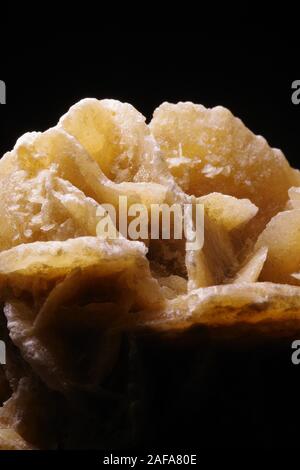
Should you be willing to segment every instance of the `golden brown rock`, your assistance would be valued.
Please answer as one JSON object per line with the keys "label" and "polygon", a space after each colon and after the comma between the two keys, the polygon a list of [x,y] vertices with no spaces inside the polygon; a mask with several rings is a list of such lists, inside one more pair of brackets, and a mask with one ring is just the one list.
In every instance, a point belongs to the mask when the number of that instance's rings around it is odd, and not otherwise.
{"label": "golden brown rock", "polygon": [[[298,171],[292,169],[281,152],[271,148],[263,138],[255,135],[227,110],[221,107],[210,109],[190,103],[162,104],[156,111],[149,127],[142,115],[130,105],[112,100],[85,99],[73,106],[60,120],[57,126],[45,132],[25,134],[0,162],[0,217],[3,222],[0,226],[0,299],[3,304],[1,330],[9,343],[9,361],[0,372],[0,438],[0,449],[92,447],[105,448],[128,441],[135,428],[134,419],[138,393],[132,393],[136,370],[142,368],[136,356],[135,339],[139,332],[164,333],[189,334],[191,326],[210,332],[213,339],[220,333],[233,338],[241,333],[279,337],[300,331],[300,191],[300,177]],[[187,222],[188,230],[195,229],[195,206],[201,204],[204,212],[204,245],[193,250],[189,250],[187,233],[178,239],[171,232],[170,239],[164,239],[160,231],[157,239],[127,239],[116,220],[116,240],[98,233],[99,211],[107,203],[119,210],[119,196],[126,196],[128,207],[132,203],[144,204],[148,216],[153,204],[191,204]],[[146,233],[151,234],[151,222]]]}
{"label": "golden brown rock", "polygon": [[230,111],[220,106],[210,109],[191,103],[187,102],[175,104],[164,103],[155,110],[150,128],[160,147],[162,154],[178,184],[189,194],[201,196],[215,191],[240,198],[247,198],[259,208],[258,215],[252,223],[252,233],[257,236],[264,226],[276,213],[284,208],[288,198],[288,188],[299,185],[300,179],[299,172],[292,169],[280,150],[272,149],[263,137],[254,135],[250,130],[245,127],[241,120],[233,116]]}

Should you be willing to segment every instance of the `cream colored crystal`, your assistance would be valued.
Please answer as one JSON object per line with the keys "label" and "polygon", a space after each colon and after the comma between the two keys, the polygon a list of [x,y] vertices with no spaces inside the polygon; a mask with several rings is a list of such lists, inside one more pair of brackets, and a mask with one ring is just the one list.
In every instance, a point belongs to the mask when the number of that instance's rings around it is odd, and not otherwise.
{"label": "cream colored crystal", "polygon": [[129,182],[154,182],[163,184],[173,192],[173,197],[182,197],[181,192],[169,172],[166,164],[161,157],[159,149],[145,122],[145,117],[129,104],[107,99],[102,100],[90,99],[84,99],[75,105],[60,119],[58,127],[64,129],[78,140],[97,163],[108,179],[116,183]]}
{"label": "cream colored crystal", "polygon": [[297,283],[296,279],[294,279],[290,276],[299,269],[300,263],[300,210],[295,209],[282,212],[273,217],[259,237],[256,244],[256,249],[265,246],[268,248],[268,256],[259,279],[269,281],[280,283]]}
{"label": "cream colored crystal", "polygon": [[[0,377],[3,389],[0,412],[0,449],[57,448],[65,432],[62,418],[54,434],[48,423],[56,414],[56,397],[73,410],[80,425],[81,408],[105,408],[110,426],[109,433],[114,433],[114,414],[118,403],[132,411],[128,401],[133,377],[140,365],[135,356],[135,334],[140,330],[169,332],[168,339],[195,325],[210,334],[230,337],[251,332],[282,336],[300,330],[300,173],[291,168],[281,151],[271,148],[262,137],[256,136],[226,109],[221,107],[210,109],[191,103],[163,104],[156,110],[149,126],[142,115],[131,105],[113,100],[85,99],[73,106],[60,120],[57,126],[42,133],[26,133],[0,161],[0,300],[3,307],[1,326],[9,342],[8,364]],[[195,229],[195,204],[202,204],[204,211],[204,245],[195,249],[189,249],[187,232],[180,240],[175,237],[133,241],[118,233],[121,224],[116,221],[116,239],[101,237],[97,227],[104,204],[112,204],[118,213],[120,196],[126,196],[127,208],[133,203],[144,204],[149,214],[153,204],[192,204],[187,220],[188,232]],[[121,375],[124,390],[118,398],[114,380]],[[113,404],[106,407],[104,397],[108,391]],[[100,418],[99,427],[106,427]],[[89,434],[84,424],[82,432]]]}
{"label": "cream colored crystal", "polygon": [[288,198],[288,188],[294,185],[298,185],[300,181],[299,172],[292,169],[280,150],[270,148],[265,139],[260,136],[256,136],[244,125],[240,119],[234,117],[230,111],[220,106],[210,109],[192,103],[188,102],[175,104],[163,103],[155,111],[149,127],[161,148],[162,154],[178,184],[188,193],[200,196],[216,191],[239,198],[247,198],[259,208],[259,212],[256,218],[251,222],[249,232],[255,236],[259,233],[269,219],[283,208]]}
{"label": "cream colored crystal", "polygon": [[[186,256],[186,263],[188,275],[188,289],[191,290],[200,287],[205,287],[224,283],[233,278],[240,276],[237,272],[245,262],[244,255],[240,257],[240,243],[237,243],[236,238],[242,237],[247,238],[248,223],[256,214],[258,210],[256,206],[246,199],[240,199],[218,193],[211,193],[206,196],[196,198],[195,203],[204,205],[204,245],[200,249],[187,251]],[[256,262],[255,259],[249,267],[248,275],[251,277],[250,272]],[[239,229],[238,237],[233,237],[233,231]],[[246,279],[247,275],[245,271]]]}
{"label": "cream colored crystal", "polygon": [[290,200],[289,201],[290,206],[289,209],[299,209],[300,207],[300,187],[291,187],[288,192]]}
{"label": "cream colored crystal", "polygon": [[[142,243],[125,240],[106,241],[91,237],[83,237],[60,242],[37,242],[18,246],[0,254],[0,285],[2,294],[7,300],[4,310],[11,339],[34,370],[49,387],[59,390],[79,386],[85,376],[86,386],[93,387],[107,375],[117,357],[119,349],[120,331],[129,327],[134,318],[132,312],[158,305],[164,302],[158,283],[151,276],[148,263],[145,257],[146,249]],[[74,356],[86,354],[91,365],[81,370]],[[75,337],[81,346],[77,347]]]}
{"label": "cream colored crystal", "polygon": [[248,282],[237,284],[231,284],[195,289],[187,294],[168,301],[166,307],[157,311],[150,311],[145,319],[141,316],[138,326],[161,330],[183,330],[193,325],[217,327],[231,326],[232,330],[227,332],[231,334],[238,333],[240,328],[255,326],[263,333],[270,335],[278,331],[282,334],[289,333],[300,326],[300,288],[296,286],[283,285],[266,282]]}
{"label": "cream colored crystal", "polygon": [[249,199],[240,199],[220,193],[211,193],[207,195],[197,198],[197,203],[204,204],[206,210],[210,218],[215,220],[222,224],[228,231],[241,227],[254,217],[258,213],[258,209]]}
{"label": "cream colored crystal", "polygon": [[0,451],[7,450],[7,451],[26,450],[34,450],[34,447],[22,439],[22,437],[14,430],[9,428],[7,429],[0,429]]}
{"label": "cream colored crystal", "polygon": [[233,283],[251,282],[255,282],[257,281],[262,270],[268,254],[268,248],[263,246],[257,250],[253,255],[251,254],[250,258],[246,260],[245,264],[243,265],[233,279]]}

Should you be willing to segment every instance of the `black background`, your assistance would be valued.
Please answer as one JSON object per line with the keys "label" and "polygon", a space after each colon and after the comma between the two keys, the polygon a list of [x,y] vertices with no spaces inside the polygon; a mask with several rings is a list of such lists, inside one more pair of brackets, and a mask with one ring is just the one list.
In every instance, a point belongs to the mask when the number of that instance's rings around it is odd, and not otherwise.
{"label": "black background", "polygon": [[[32,42],[22,35],[9,44],[7,37],[1,52],[0,79],[5,81],[7,86],[7,104],[0,107],[0,155],[11,149],[19,136],[28,131],[42,131],[56,124],[60,116],[73,104],[84,97],[113,98],[131,103],[150,120],[154,109],[163,101],[175,102],[188,100],[208,106],[223,105],[243,120],[252,131],[265,136],[271,145],[282,149],[291,163],[300,167],[300,143],[299,139],[300,105],[294,105],[291,100],[293,81],[300,77],[297,42],[249,39],[238,36],[228,39],[226,34],[217,40],[214,29],[191,33],[162,31],[149,33],[141,31],[130,32],[115,28],[108,28],[110,32],[90,34],[77,31],[64,33],[53,31],[51,36],[40,41],[39,32]],[[252,35],[257,30],[253,26]]]}
{"label": "black background", "polygon": [[[11,149],[19,136],[28,131],[43,131],[56,124],[60,116],[73,104],[84,97],[113,98],[131,103],[150,120],[153,110],[163,101],[175,102],[188,100],[208,106],[223,105],[243,120],[251,130],[266,137],[271,145],[282,149],[293,166],[300,167],[300,141],[299,137],[300,107],[293,104],[291,100],[293,80],[300,79],[298,44],[294,41],[274,42],[274,36],[280,35],[275,26],[271,36],[262,40],[256,38],[257,24],[250,29],[250,38],[244,39],[239,35],[229,38],[229,31],[216,39],[214,22],[209,30],[202,31],[201,20],[197,28],[192,34],[174,25],[172,31],[135,31],[112,27],[108,32],[100,32],[102,27],[92,34],[80,29],[64,32],[56,30],[55,23],[49,37],[40,42],[40,28],[32,41],[27,41],[26,33],[18,34],[14,31],[2,41],[0,68],[0,79],[5,81],[7,86],[7,104],[0,107],[0,155]],[[262,390],[260,381],[254,380],[253,389],[257,390],[257,402],[263,410],[265,401],[269,403],[268,412],[270,418],[265,433],[275,424],[281,429],[280,438],[267,439],[273,449],[288,430],[285,445],[297,446],[298,427],[297,416],[293,419],[294,410],[298,409],[299,371],[290,362],[289,342],[275,355],[270,349],[268,366],[273,365],[273,379],[266,378],[267,389]],[[277,416],[272,416],[282,393],[285,405]],[[248,431],[248,445],[257,425],[253,422]],[[228,396],[232,389],[232,376],[228,380]],[[264,429],[256,442],[264,443]],[[272,392],[275,388],[277,393],[272,400]],[[216,429],[210,429],[212,437]],[[258,352],[255,360],[260,361]]]}

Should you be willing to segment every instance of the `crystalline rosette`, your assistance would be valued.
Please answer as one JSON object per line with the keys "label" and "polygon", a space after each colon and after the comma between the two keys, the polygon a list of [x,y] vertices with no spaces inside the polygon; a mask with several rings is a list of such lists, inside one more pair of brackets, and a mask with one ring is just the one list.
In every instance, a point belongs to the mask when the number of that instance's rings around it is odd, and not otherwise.
{"label": "crystalline rosette", "polygon": [[[209,428],[213,409],[210,386],[218,383],[237,359],[245,344],[256,345],[273,340],[279,344],[300,331],[299,254],[299,173],[291,168],[281,152],[271,148],[263,138],[253,134],[224,107],[209,109],[191,103],[163,104],[156,111],[149,127],[142,115],[130,105],[113,100],[86,99],[73,106],[60,120],[57,126],[45,132],[25,134],[0,162],[0,217],[5,222],[0,225],[0,298],[3,305],[1,328],[9,344],[9,362],[0,375],[0,397],[4,404],[0,412],[0,448],[102,448],[127,443],[152,427],[152,415],[157,416],[164,433],[181,440],[190,434],[185,426],[192,418],[191,408],[203,418],[208,434],[200,433],[202,439],[211,439]],[[116,237],[102,234],[99,225],[107,204],[119,213],[121,197],[126,199],[127,210],[133,203],[144,207],[147,224],[145,238],[124,231],[120,221],[109,217]],[[216,416],[224,417],[222,436],[227,433],[227,424],[236,411],[227,415],[222,407],[227,401],[233,408],[239,396],[221,398]],[[154,224],[150,210],[164,204],[169,208],[175,204],[174,214],[164,220],[162,211]],[[227,362],[210,360],[224,343],[235,351]],[[186,218],[181,236],[175,236],[175,215],[178,208]],[[164,221],[170,230],[169,237],[162,236],[163,227],[159,227],[158,236],[151,238],[155,223]],[[126,211],[126,228],[134,219],[134,212]],[[199,240],[204,243],[194,244],[189,238],[198,231]],[[247,378],[240,390],[253,390]],[[260,423],[261,410],[252,416]],[[197,206],[202,214],[198,225]],[[233,438],[228,430],[228,442]]]}

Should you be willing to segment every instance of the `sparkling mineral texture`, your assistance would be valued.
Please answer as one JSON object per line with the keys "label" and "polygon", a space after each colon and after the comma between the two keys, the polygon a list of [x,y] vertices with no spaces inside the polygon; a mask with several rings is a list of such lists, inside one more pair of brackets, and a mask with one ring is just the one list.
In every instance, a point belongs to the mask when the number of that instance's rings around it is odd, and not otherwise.
{"label": "sparkling mineral texture", "polygon": [[[207,344],[229,340],[237,345],[245,337],[282,340],[300,330],[300,172],[291,167],[281,151],[270,147],[263,137],[255,135],[228,110],[220,106],[210,109],[189,102],[176,104],[164,103],[155,110],[152,121],[147,125],[144,116],[129,104],[111,100],[84,99],[69,109],[56,126],[44,132],[29,132],[18,140],[13,150],[5,154],[0,162],[0,282],[1,310],[0,334],[7,347],[7,363],[0,368],[0,449],[49,449],[131,447],[149,426],[146,409],[150,407],[145,376],[154,379],[148,367],[147,354],[151,356],[155,367],[155,347],[160,351],[159,367],[175,362],[191,349],[199,355],[199,364],[205,363]],[[204,246],[188,252],[185,238],[132,239],[122,232],[118,222],[112,220],[120,236],[116,239],[98,237],[99,210],[109,204],[118,210],[121,195],[131,203],[144,205],[149,209],[152,204],[202,204],[204,208]],[[186,393],[190,393],[194,382],[207,380],[204,368],[214,368],[209,359],[201,372],[191,377]],[[180,385],[187,379],[183,373],[175,378]]]}

